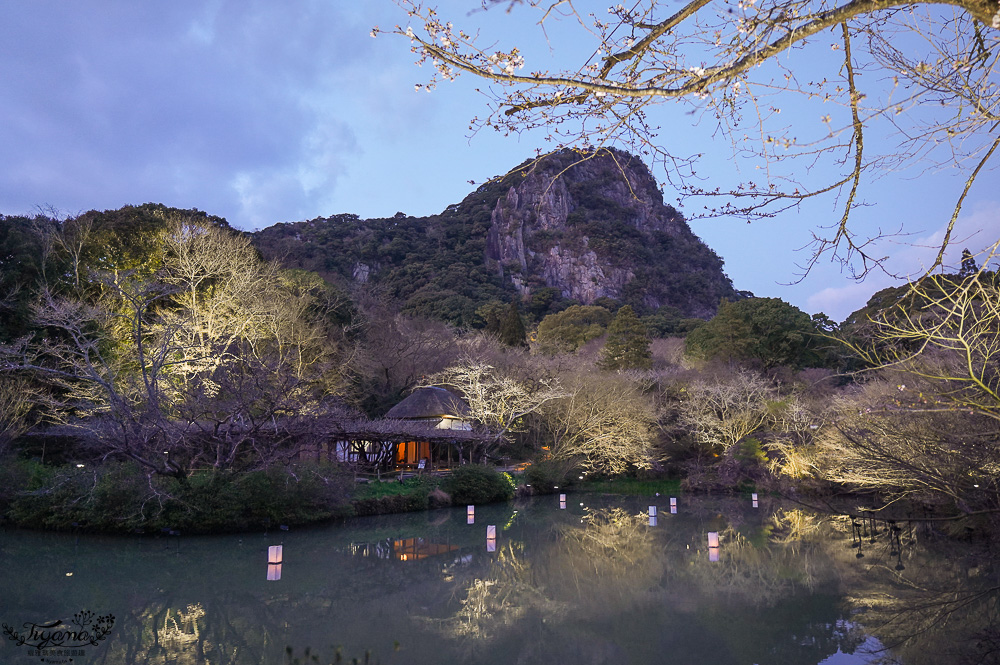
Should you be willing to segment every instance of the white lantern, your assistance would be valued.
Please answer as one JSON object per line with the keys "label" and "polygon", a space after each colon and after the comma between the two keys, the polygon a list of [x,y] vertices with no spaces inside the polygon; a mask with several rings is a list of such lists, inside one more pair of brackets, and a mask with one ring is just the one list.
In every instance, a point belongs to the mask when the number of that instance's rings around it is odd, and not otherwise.
{"label": "white lantern", "polygon": [[474,505],[467,505],[467,524],[474,524],[475,509]]}

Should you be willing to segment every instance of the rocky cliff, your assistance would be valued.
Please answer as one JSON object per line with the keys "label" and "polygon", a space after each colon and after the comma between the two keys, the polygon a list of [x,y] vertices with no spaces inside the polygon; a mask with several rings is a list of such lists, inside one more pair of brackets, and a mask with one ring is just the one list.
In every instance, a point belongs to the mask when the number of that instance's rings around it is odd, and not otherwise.
{"label": "rocky cliff", "polygon": [[501,277],[508,278],[523,296],[529,296],[533,284],[557,288],[563,296],[589,305],[601,297],[639,302],[644,310],[673,305],[688,316],[711,317],[721,297],[736,297],[730,282],[722,270],[722,261],[693,234],[677,210],[663,203],[662,195],[646,166],[639,158],[617,150],[604,149],[589,154],[565,150],[538,162],[526,162],[505,177],[506,190],[493,207],[485,257]]}

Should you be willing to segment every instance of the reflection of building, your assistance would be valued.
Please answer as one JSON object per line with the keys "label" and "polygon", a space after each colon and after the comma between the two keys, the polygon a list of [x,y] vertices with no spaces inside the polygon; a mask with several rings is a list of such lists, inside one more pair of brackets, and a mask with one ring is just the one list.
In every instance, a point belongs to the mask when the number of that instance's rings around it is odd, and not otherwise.
{"label": "reflection of building", "polygon": [[419,537],[405,538],[389,539],[375,543],[352,543],[350,547],[352,555],[385,559],[393,559],[401,561],[413,561],[448,553],[458,550],[458,546],[445,543],[433,543]]}
{"label": "reflection of building", "polygon": [[411,441],[400,442],[396,449],[396,465],[401,466],[416,466],[420,460],[426,460],[433,466],[452,462],[452,445],[441,440],[448,437],[447,431],[469,432],[473,428],[468,419],[469,409],[465,402],[452,392],[440,387],[422,387],[414,391],[407,397],[396,405],[386,414],[386,418],[423,424],[434,436],[416,437]]}
{"label": "reflection of building", "polygon": [[422,538],[408,538],[406,539],[394,539],[392,547],[393,556],[401,561],[411,561],[425,558],[431,556],[449,553],[459,549],[458,546],[448,544],[434,543],[427,542]]}

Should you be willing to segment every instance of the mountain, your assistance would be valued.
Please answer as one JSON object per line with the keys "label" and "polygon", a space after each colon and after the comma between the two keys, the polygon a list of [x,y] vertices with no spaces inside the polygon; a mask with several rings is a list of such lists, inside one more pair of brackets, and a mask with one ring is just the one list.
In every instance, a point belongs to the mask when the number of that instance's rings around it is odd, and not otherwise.
{"label": "mountain", "polygon": [[722,260],[693,234],[680,212],[663,203],[662,194],[642,160],[619,150],[603,149],[591,152],[564,150],[539,160],[528,160],[502,177],[495,178],[436,216],[417,218],[398,213],[392,218],[364,220],[353,214],[275,225],[254,233],[254,242],[265,257],[278,259],[289,267],[313,270],[342,286],[371,283],[404,303],[404,310],[464,325],[482,325],[481,308],[492,301],[507,302],[519,297],[527,313],[536,319],[574,303],[590,304],[612,299],[646,315],[666,306],[678,316],[711,318],[722,298],[735,299],[739,296],[722,270]]}

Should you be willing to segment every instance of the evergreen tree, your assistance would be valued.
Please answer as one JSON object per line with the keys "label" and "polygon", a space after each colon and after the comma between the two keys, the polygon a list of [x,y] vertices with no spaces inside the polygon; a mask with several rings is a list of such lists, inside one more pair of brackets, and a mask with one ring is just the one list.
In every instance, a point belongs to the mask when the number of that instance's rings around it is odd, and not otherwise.
{"label": "evergreen tree", "polygon": [[646,326],[638,319],[630,305],[624,305],[617,313],[609,326],[607,339],[602,351],[598,365],[605,369],[618,369],[649,368],[651,364],[651,356]]}
{"label": "evergreen tree", "polygon": [[500,323],[499,337],[501,342],[507,346],[518,347],[527,347],[526,332],[516,302],[512,301],[505,311]]}
{"label": "evergreen tree", "polygon": [[962,250],[962,257],[961,266],[959,274],[960,277],[967,277],[973,275],[979,270],[974,257],[967,248]]}

